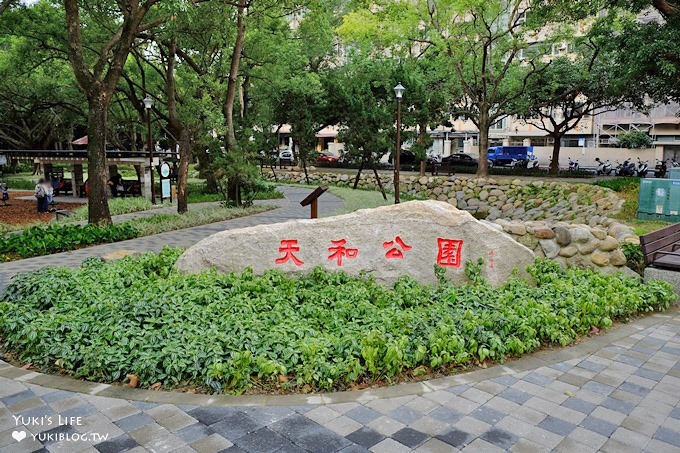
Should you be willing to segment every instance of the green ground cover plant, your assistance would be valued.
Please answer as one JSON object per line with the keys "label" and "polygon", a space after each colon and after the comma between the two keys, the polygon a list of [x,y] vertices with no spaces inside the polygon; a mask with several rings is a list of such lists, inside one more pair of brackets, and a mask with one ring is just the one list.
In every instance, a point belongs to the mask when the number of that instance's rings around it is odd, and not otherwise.
{"label": "green ground cover plant", "polygon": [[116,242],[133,238],[139,236],[139,231],[131,225],[126,224],[101,227],[96,225],[51,225],[46,227],[36,226],[25,229],[21,234],[10,234],[4,237],[0,237],[0,261],[6,261],[56,253],[67,251],[95,244]]}
{"label": "green ground cover plant", "polygon": [[215,205],[217,206],[207,206],[196,209],[191,209],[186,213],[180,215],[176,213],[170,214],[160,214],[149,217],[134,219],[126,222],[139,231],[139,236],[145,236],[208,224],[259,213],[272,209],[272,206],[264,205],[255,205],[243,208],[228,208]]}
{"label": "green ground cover plant", "polygon": [[[272,209],[272,206],[258,205],[245,208],[226,208],[218,206],[207,206],[192,210],[184,214],[159,214],[149,217],[134,219],[115,225],[105,226],[70,224],[57,224],[29,226],[19,232],[16,225],[10,230],[15,232],[0,238],[0,262],[45,255],[78,249],[93,245],[120,241],[193,227],[259,213]],[[0,235],[4,226],[9,230],[12,226],[0,224]]]}
{"label": "green ground cover plant", "polygon": [[206,272],[196,275],[180,275],[172,268],[181,251],[167,248],[158,254],[148,253],[110,263],[91,258],[79,268],[49,268],[15,276],[0,303],[0,335],[5,353],[20,364],[30,363],[39,369],[100,382],[123,382],[128,374],[136,375],[143,387],[160,383],[166,388],[190,386],[205,391],[240,393],[247,391],[328,391],[452,372],[476,364],[519,356],[543,345],[567,345],[595,327],[608,329],[616,319],[625,321],[636,313],[665,310],[675,297],[669,284],[658,282],[645,283],[622,275],[606,276],[592,270],[562,269],[554,262],[539,260],[528,269],[535,281],[511,280],[495,290],[480,278],[478,262],[467,268],[472,284],[455,286],[440,279],[440,285],[423,285],[405,276],[390,290],[366,276],[354,277],[317,268],[307,276],[287,277],[275,270],[256,277],[251,271],[228,275]]}

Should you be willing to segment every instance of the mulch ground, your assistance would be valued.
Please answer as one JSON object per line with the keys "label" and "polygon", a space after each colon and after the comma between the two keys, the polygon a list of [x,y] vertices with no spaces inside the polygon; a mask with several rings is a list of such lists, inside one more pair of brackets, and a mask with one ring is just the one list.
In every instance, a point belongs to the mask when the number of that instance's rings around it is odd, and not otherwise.
{"label": "mulch ground", "polygon": [[[18,199],[18,197],[34,195],[32,191],[14,191],[9,193],[10,198],[7,206],[3,206],[0,200],[0,223],[12,225],[18,225],[29,224],[38,222],[47,223],[55,218],[55,213],[37,213],[37,202],[35,199],[29,200],[24,200]],[[73,210],[83,205],[80,203],[68,203],[62,202],[57,199],[55,209],[62,209]]]}

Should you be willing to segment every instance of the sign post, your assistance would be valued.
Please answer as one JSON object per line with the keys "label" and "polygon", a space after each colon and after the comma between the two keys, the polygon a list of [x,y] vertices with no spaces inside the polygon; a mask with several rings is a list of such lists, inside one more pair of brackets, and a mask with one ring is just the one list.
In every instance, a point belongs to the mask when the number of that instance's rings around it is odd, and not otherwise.
{"label": "sign post", "polygon": [[328,186],[325,185],[320,186],[311,193],[303,200],[300,202],[301,206],[306,206],[311,204],[311,214],[310,218],[314,219],[318,218],[318,199],[324,192],[328,190]]}

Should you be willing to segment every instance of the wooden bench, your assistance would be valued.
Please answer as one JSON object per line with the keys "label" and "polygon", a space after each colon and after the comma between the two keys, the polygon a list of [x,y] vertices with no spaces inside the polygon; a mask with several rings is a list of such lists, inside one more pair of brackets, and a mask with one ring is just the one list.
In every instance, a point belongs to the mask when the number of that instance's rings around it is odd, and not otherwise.
{"label": "wooden bench", "polygon": [[645,265],[657,268],[676,270],[680,271],[680,222],[645,235],[640,236],[640,242],[644,259]]}
{"label": "wooden bench", "polygon": [[59,220],[60,216],[65,217],[70,217],[73,213],[73,211],[67,210],[56,210],[55,213],[57,222]]}

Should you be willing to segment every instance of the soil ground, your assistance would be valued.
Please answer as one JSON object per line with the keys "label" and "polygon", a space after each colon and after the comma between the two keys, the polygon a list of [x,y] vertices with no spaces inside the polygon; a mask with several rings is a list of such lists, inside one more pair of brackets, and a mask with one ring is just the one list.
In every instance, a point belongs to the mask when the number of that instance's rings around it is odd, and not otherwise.
{"label": "soil ground", "polygon": [[[38,222],[47,223],[54,219],[55,215],[53,212],[43,213],[37,213],[37,203],[35,199],[29,200],[19,199],[19,197],[32,196],[34,192],[28,191],[13,191],[9,193],[10,198],[7,206],[3,206],[0,200],[0,223],[12,225],[21,225],[34,223]],[[56,209],[62,209],[73,210],[83,205],[79,203],[67,203],[56,200]]]}

